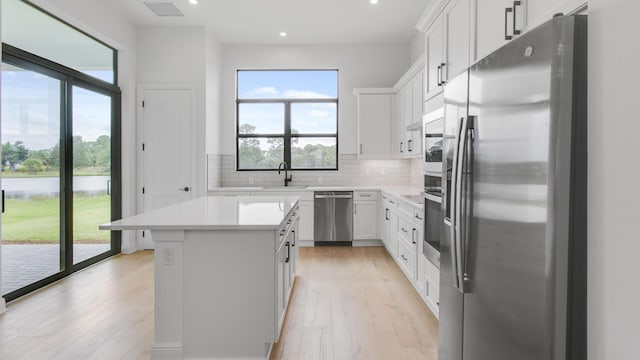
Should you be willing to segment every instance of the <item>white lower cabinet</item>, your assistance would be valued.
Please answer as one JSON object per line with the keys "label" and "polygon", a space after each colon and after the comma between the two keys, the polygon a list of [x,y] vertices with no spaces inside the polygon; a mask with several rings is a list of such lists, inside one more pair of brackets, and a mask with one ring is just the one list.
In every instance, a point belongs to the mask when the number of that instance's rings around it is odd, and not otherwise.
{"label": "white lower cabinet", "polygon": [[416,252],[412,245],[408,244],[404,239],[399,240],[398,253],[398,261],[402,270],[403,270],[405,274],[412,284],[415,282],[416,274]]}
{"label": "white lower cabinet", "polygon": [[275,256],[276,270],[275,268],[276,282],[276,316],[277,322],[275,343],[279,338],[289,301],[297,268],[298,252],[297,235],[299,224],[299,218],[300,208],[298,207],[286,221],[286,225],[279,230],[278,237],[278,244]]}
{"label": "white lower cabinet", "polygon": [[353,220],[353,237],[354,241],[361,240],[368,240],[379,239],[378,226],[378,218],[379,214],[378,209],[378,192],[354,192],[354,205],[353,209],[354,213]]}
{"label": "white lower cabinet", "polygon": [[434,314],[438,317],[439,311],[439,269],[423,256],[421,256],[424,266],[424,291],[425,301]]}
{"label": "white lower cabinet", "polygon": [[418,206],[405,200],[400,199],[383,192],[382,197],[382,211],[380,212],[383,225],[382,236],[385,247],[410,282],[431,311],[438,317],[439,297],[439,269],[428,260],[423,254],[423,236],[424,232],[423,215],[423,210]]}

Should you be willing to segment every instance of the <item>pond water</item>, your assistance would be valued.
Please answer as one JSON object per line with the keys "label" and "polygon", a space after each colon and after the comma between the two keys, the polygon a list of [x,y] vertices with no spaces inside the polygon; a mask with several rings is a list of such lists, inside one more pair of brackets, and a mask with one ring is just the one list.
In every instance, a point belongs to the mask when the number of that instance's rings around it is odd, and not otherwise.
{"label": "pond water", "polygon": [[[54,197],[58,197],[60,192],[60,177],[34,177],[32,178],[2,178],[2,189],[5,190],[5,197],[10,198]],[[107,188],[109,185],[110,176],[77,176],[73,178],[73,185],[74,193],[79,193],[89,195],[101,195],[107,193]]]}

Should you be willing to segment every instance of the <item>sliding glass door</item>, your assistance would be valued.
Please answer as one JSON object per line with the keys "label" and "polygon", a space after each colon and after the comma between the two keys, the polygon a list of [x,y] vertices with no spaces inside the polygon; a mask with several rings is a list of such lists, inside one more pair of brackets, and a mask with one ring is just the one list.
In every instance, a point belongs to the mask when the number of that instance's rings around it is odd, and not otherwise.
{"label": "sliding glass door", "polygon": [[120,234],[97,230],[99,225],[120,217],[119,126],[119,92],[115,87],[102,84],[82,75],[68,74],[14,55],[3,51],[2,74],[2,119],[0,136],[2,144],[2,187],[4,194],[2,220],[2,296],[9,301],[120,251]]}
{"label": "sliding glass door", "polygon": [[61,225],[61,176],[60,145],[62,118],[63,82],[56,78],[8,64],[2,63],[2,129],[2,188],[4,192],[4,209],[2,217],[2,294],[7,294],[64,271]]}
{"label": "sliding glass door", "polygon": [[111,218],[111,141],[112,97],[76,86],[72,86],[72,143],[73,165],[73,263],[75,264],[103,253],[111,249],[110,233],[106,231],[100,231],[97,225],[109,222]]}

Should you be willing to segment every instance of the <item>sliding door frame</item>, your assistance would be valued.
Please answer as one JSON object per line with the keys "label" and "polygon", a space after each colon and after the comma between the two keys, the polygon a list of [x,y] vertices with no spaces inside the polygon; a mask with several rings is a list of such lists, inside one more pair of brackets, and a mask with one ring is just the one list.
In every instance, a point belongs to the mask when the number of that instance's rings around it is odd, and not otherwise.
{"label": "sliding door frame", "polygon": [[57,273],[1,296],[8,302],[63,278],[75,272],[119,253],[121,248],[121,231],[111,231],[110,250],[75,264],[73,262],[73,156],[72,140],[73,110],[73,86],[111,97],[111,220],[121,219],[122,198],[121,153],[121,91],[116,85],[97,79],[78,71],[64,66],[7,44],[2,44],[2,61],[15,66],[42,74],[61,81],[60,114],[60,221],[60,263],[62,267],[61,271]]}

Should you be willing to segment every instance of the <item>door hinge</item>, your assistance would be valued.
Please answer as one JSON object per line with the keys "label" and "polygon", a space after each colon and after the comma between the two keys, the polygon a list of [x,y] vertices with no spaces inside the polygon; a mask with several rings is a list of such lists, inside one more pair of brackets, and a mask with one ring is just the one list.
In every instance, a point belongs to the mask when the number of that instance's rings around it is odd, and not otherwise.
{"label": "door hinge", "polygon": [[142,194],[145,194],[145,187],[142,187]]}

